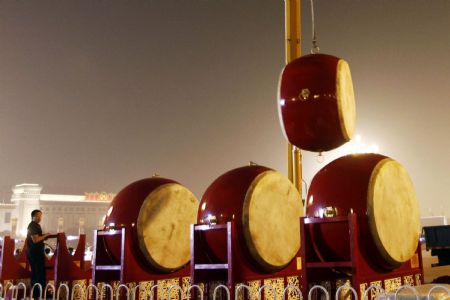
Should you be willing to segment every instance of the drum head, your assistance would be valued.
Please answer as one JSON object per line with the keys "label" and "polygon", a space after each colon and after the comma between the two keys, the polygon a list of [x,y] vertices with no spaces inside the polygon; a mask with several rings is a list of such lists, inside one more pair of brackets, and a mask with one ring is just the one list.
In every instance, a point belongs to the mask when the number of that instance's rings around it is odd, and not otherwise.
{"label": "drum head", "polygon": [[342,133],[344,138],[348,141],[352,138],[355,128],[356,117],[354,92],[353,88],[352,79],[348,63],[344,60],[340,59],[337,65],[336,80],[336,93],[339,117],[340,124]]}
{"label": "drum head", "polygon": [[198,202],[195,196],[187,189],[179,184],[170,183],[162,185],[151,192],[144,201],[140,210],[137,222],[137,230],[140,250],[151,265],[158,270],[166,272],[173,271],[182,267],[190,261],[190,224],[196,223],[198,207]]}
{"label": "drum head", "polygon": [[287,265],[295,256],[299,250],[300,244],[299,218],[303,215],[303,206],[299,193],[295,187],[286,177],[275,171],[266,171],[255,178],[247,192],[244,202],[242,218],[244,237],[248,248],[252,256],[259,265],[266,270],[271,271],[280,269]]}
{"label": "drum head", "polygon": [[370,180],[368,192],[368,220],[371,232],[376,245],[381,255],[386,261],[394,266],[399,265],[409,260],[414,254],[417,248],[420,235],[420,218],[418,205],[412,182],[406,170],[397,162],[391,159],[387,158],[379,162],[372,173]]}

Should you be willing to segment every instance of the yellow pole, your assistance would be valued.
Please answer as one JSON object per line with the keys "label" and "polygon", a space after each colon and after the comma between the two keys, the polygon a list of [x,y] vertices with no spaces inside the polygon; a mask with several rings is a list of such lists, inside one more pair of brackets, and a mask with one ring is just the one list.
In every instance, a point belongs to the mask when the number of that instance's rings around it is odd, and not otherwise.
{"label": "yellow pole", "polygon": [[[300,38],[301,30],[300,0],[285,0],[285,38],[286,60],[286,64],[301,56]],[[287,149],[288,155],[288,177],[295,185],[301,196],[302,194],[302,178],[301,155],[301,150],[289,143]]]}

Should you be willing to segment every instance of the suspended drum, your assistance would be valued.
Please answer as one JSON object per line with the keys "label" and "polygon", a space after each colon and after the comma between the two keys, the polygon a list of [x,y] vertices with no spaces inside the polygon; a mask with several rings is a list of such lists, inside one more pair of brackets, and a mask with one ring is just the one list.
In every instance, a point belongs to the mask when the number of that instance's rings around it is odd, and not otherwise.
{"label": "suspended drum", "polygon": [[[352,212],[357,214],[360,236],[357,241],[365,259],[374,268],[385,270],[393,270],[412,258],[417,249],[420,235],[420,221],[419,210],[413,185],[408,173],[397,161],[379,154],[360,154],[345,156],[337,159],[327,165],[314,176],[308,193],[306,213],[307,217],[321,217],[346,216]],[[349,229],[347,224],[339,223],[321,223],[310,227],[312,243],[319,258],[326,261],[350,261]]]}
{"label": "suspended drum", "polygon": [[[220,176],[208,187],[201,200],[198,215],[198,224],[224,224],[229,221],[235,221],[236,225],[238,240],[232,242],[242,245],[251,261],[257,268],[270,272],[282,269],[294,258],[300,248],[299,225],[299,217],[304,213],[299,193],[290,181],[278,172],[263,166],[252,165],[231,170]],[[227,252],[226,240],[219,238],[217,232],[205,232],[204,239],[208,253],[212,260],[226,262]]]}
{"label": "suspended drum", "polygon": [[[173,180],[157,177],[153,177],[134,182],[122,189],[113,200],[109,208],[105,221],[106,226],[124,227],[131,228],[134,243],[136,247],[134,255],[138,256],[140,260],[153,269],[165,273],[172,272],[181,268],[189,262],[190,256],[190,243],[189,236],[190,224],[196,223],[198,207],[198,200],[189,190]],[[116,260],[120,260],[120,242],[116,240],[107,240],[107,247]]]}
{"label": "suspended drum", "polygon": [[355,126],[355,104],[353,88],[350,70],[347,61],[330,55],[320,54],[311,54],[299,58],[286,65],[281,74],[279,85],[278,103],[281,126],[287,139],[292,144],[304,150],[320,152],[331,150],[342,145],[351,139]]}

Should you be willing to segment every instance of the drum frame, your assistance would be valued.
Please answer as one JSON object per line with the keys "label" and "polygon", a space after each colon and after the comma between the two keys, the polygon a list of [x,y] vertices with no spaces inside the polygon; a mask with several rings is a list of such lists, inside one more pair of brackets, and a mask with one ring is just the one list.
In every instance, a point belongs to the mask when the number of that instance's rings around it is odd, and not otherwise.
{"label": "drum frame", "polygon": [[[301,246],[300,253],[302,260],[302,271],[301,288],[305,300],[308,295],[306,293],[311,285],[318,284],[324,285],[326,281],[334,293],[341,283],[343,285],[342,278],[346,278],[353,288],[357,289],[358,297],[361,300],[367,288],[374,284],[378,285],[387,291],[405,284],[414,285],[418,285],[422,284],[424,279],[422,258],[420,241],[414,255],[411,260],[403,264],[398,268],[392,271],[383,272],[372,267],[370,263],[365,259],[361,249],[359,240],[361,233],[358,224],[358,218],[357,213],[351,213],[346,216],[327,218],[310,218],[304,217],[300,218],[300,224]],[[313,248],[309,227],[315,225],[325,223],[333,224],[342,223],[348,223],[349,228],[350,244],[350,261],[321,261],[317,256]]]}
{"label": "drum frame", "polygon": [[[78,244],[75,252],[72,256],[67,249],[67,238],[65,233],[61,232],[51,236],[51,238],[56,238],[56,245],[54,255],[49,258],[45,257],[46,277],[47,281],[53,281],[55,286],[59,286],[63,282],[73,287],[75,281],[83,281],[88,282],[90,278],[91,272],[86,270],[86,263],[84,259],[86,240],[86,234],[80,234]],[[14,238],[9,236],[5,236],[0,244],[1,251],[0,260],[0,283],[4,286],[9,282],[12,284],[16,284],[31,277],[28,260],[26,255],[27,249],[27,243],[25,242],[21,252],[17,258],[14,254],[15,246]]]}
{"label": "drum frame", "polygon": [[[283,285],[282,290],[289,285],[296,285],[291,282],[296,277],[299,285],[301,275],[300,254],[300,250],[294,258],[286,267],[281,270],[272,273],[261,271],[249,256],[244,244],[240,243],[236,221],[230,221],[225,224],[210,225],[200,224],[195,224],[191,225],[191,253],[190,268],[191,284],[205,284],[205,299],[208,299],[208,293],[212,296],[211,286],[217,281],[224,282],[228,287],[230,291],[230,299],[235,299],[235,291],[236,287],[242,284],[254,287],[259,285],[260,288],[265,285],[267,280],[283,280]],[[215,231],[223,236],[227,243],[227,262],[218,264],[210,263],[208,257],[207,246],[202,238],[203,233]],[[248,293],[244,299],[247,299]]]}
{"label": "drum frame", "polygon": [[[169,281],[175,279],[179,279],[179,285],[182,285],[183,278],[189,277],[189,263],[180,269],[171,273],[160,273],[144,266],[142,262],[138,260],[137,256],[132,254],[135,251],[139,251],[134,243],[133,232],[136,228],[123,227],[115,229],[96,230],[94,234],[92,269],[92,280],[94,284],[119,282],[119,284],[125,284],[136,283],[136,285],[144,282],[153,281],[155,285],[160,281]],[[116,261],[109,251],[106,242],[107,238],[119,238],[121,242],[120,257],[120,262]],[[169,287],[162,286],[163,290]],[[161,298],[158,294],[157,299]]]}

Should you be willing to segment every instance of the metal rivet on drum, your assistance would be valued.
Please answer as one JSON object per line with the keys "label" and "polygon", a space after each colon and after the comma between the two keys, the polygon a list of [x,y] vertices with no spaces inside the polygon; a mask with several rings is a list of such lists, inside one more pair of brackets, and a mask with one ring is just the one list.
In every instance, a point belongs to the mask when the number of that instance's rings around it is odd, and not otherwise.
{"label": "metal rivet on drum", "polygon": [[304,101],[305,99],[306,101],[309,97],[310,93],[309,89],[305,88],[304,90],[303,88],[299,95],[299,98]]}
{"label": "metal rivet on drum", "polygon": [[322,151],[320,151],[317,156],[316,159],[317,162],[319,163],[323,163],[324,161],[324,156]]}

